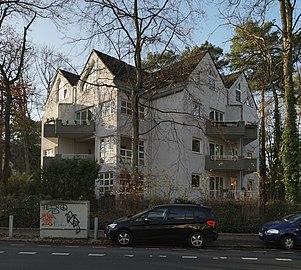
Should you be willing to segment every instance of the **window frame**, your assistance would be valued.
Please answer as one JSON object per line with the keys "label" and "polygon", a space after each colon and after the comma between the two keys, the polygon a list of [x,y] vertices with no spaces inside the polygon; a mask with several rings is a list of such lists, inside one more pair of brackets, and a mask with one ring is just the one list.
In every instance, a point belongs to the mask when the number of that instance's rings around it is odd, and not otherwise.
{"label": "window frame", "polygon": [[201,186],[201,174],[196,173],[192,173],[191,178],[191,188],[194,189],[199,189]]}

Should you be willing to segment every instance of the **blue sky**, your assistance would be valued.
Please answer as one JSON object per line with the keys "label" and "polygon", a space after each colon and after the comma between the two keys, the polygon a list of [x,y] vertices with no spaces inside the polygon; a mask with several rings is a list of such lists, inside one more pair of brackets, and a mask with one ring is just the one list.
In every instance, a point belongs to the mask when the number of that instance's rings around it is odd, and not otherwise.
{"label": "blue sky", "polygon": [[[67,39],[64,38],[64,34],[59,32],[50,20],[37,20],[32,27],[30,35],[32,42],[38,45],[47,45],[54,48],[56,50],[65,54],[72,60],[74,65],[79,68],[84,64],[92,48],[88,49],[82,54],[82,44],[67,44]],[[205,17],[196,22],[197,28],[193,37],[195,45],[199,45],[207,40],[213,44],[222,48],[223,48],[224,52],[229,52],[231,43],[230,40],[233,35],[233,30],[222,24],[226,23],[219,18],[219,6],[212,4],[204,4],[208,1],[202,1],[202,3],[206,13]],[[275,19],[279,17],[278,5],[278,1],[274,1],[276,2],[275,8],[270,11],[270,18]],[[78,35],[77,29],[61,29],[62,32],[66,32],[74,36]],[[100,47],[99,47],[97,49],[109,54],[111,53],[107,51]]]}

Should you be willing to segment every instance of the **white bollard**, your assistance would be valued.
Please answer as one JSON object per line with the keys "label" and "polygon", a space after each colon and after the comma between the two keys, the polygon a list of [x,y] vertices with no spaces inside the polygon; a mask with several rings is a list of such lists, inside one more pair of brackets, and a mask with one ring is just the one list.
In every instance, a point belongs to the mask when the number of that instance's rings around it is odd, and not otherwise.
{"label": "white bollard", "polygon": [[10,215],[9,218],[9,237],[12,238],[13,236],[13,215]]}
{"label": "white bollard", "polygon": [[94,217],[94,240],[97,240],[98,234],[98,217]]}

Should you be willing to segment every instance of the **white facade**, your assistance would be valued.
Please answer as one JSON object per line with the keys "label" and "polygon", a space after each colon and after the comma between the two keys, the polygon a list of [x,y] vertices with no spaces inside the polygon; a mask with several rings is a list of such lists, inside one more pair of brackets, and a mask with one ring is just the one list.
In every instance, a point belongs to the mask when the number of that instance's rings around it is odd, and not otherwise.
{"label": "white facade", "polygon": [[[231,84],[226,86],[208,52],[187,65],[191,69],[188,74],[180,64],[172,71],[157,75],[162,79],[174,76],[174,82],[164,84],[154,89],[152,95],[141,99],[140,116],[140,132],[139,161],[144,193],[147,198],[156,196],[173,199],[180,198],[195,200],[210,197],[243,199],[258,196],[258,177],[257,177],[259,149],[257,129],[258,119],[256,107],[244,74],[240,74]],[[128,174],[131,158],[131,103],[129,99],[130,87],[124,82],[121,73],[125,69],[131,73],[132,67],[120,61],[93,50],[88,60],[86,66],[76,82],[71,80],[69,74],[59,71],[56,77],[46,104],[42,128],[42,165],[55,157],[66,158],[75,156],[84,158],[92,157],[102,165],[99,178],[96,182],[96,193],[99,197],[107,191],[119,196],[127,192]],[[183,75],[183,80],[178,78]]]}

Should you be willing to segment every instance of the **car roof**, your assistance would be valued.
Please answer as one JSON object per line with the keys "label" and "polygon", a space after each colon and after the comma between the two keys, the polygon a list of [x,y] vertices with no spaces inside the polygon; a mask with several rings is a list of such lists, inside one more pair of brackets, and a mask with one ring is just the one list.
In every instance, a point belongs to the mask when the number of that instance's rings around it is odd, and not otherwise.
{"label": "car roof", "polygon": [[213,210],[209,207],[195,204],[160,204],[162,205],[157,205],[152,208],[163,207],[191,207],[200,208],[204,210],[210,211]]}

